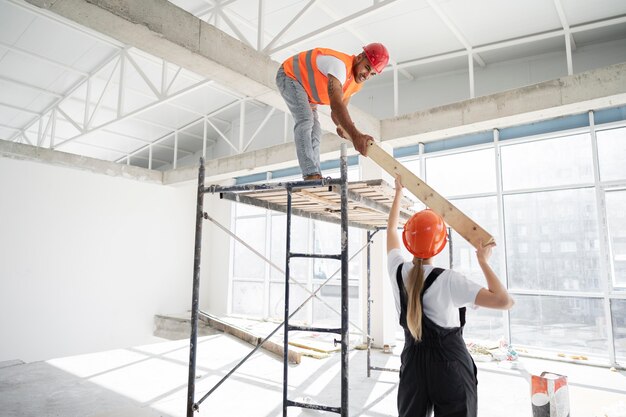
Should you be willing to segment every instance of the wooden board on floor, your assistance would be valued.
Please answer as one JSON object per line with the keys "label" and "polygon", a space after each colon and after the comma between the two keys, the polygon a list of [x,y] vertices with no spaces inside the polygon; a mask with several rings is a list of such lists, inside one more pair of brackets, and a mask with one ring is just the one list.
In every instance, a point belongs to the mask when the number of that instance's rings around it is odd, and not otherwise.
{"label": "wooden board on floor", "polygon": [[312,357],[310,358],[319,359],[323,359],[327,358],[331,356],[329,353],[323,352],[318,351],[298,346],[294,346],[294,345],[290,343],[290,349],[289,347],[290,352],[292,350],[299,353],[303,356]]}
{"label": "wooden board on floor", "polygon": [[[208,324],[212,327],[216,329],[232,335],[241,339],[255,346],[261,343],[265,337],[260,337],[246,330],[234,325],[228,323],[215,317],[203,312],[202,311],[199,315],[200,320]],[[262,346],[262,348],[275,354],[283,357],[284,348],[282,343],[274,341],[270,339],[265,342]],[[288,362],[297,364],[301,363],[301,359],[302,353],[289,349],[288,352]]]}

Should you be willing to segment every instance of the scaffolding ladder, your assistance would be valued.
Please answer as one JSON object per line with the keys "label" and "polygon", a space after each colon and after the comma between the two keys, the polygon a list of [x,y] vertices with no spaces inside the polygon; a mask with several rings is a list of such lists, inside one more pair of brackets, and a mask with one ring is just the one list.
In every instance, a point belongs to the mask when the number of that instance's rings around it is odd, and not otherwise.
{"label": "scaffolding ladder", "polygon": [[[287,410],[290,406],[337,413],[344,417],[348,417],[348,355],[349,343],[348,290],[348,221],[347,208],[348,194],[346,145],[342,144],[341,148],[340,171],[340,181],[329,179],[329,183],[336,183],[340,184],[341,216],[341,250],[339,254],[312,254],[291,252],[292,189],[302,186],[287,184],[286,254],[285,277],[284,342],[283,357],[283,417],[287,417]],[[298,402],[288,399],[288,347],[289,331],[308,331],[341,334],[341,403],[340,407]],[[289,325],[290,267],[291,258],[306,258],[333,259],[341,261],[341,328],[327,328]]]}

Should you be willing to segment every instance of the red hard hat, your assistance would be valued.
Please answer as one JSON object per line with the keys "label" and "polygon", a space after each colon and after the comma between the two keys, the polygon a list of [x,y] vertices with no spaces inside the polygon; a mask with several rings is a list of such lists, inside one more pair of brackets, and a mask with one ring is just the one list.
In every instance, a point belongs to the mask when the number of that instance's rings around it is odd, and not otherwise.
{"label": "red hard hat", "polygon": [[383,44],[379,43],[371,43],[363,47],[363,49],[368,59],[377,73],[380,74],[387,65],[389,60],[389,54],[386,48]]}
{"label": "red hard hat", "polygon": [[418,258],[425,259],[431,258],[439,253],[444,249],[447,239],[447,229],[442,217],[429,209],[425,209],[415,214],[405,223],[402,237],[405,246],[409,252]]}

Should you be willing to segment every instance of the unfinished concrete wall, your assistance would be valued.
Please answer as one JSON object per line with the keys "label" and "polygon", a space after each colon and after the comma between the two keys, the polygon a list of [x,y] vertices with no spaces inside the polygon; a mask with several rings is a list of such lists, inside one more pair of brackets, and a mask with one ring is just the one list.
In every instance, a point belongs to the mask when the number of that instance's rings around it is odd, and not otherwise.
{"label": "unfinished concrete wall", "polygon": [[[475,96],[479,97],[526,86],[567,76],[567,63],[564,51],[517,59],[481,67],[475,64]],[[459,69],[435,75],[419,76],[412,80],[399,75],[399,111],[400,115],[469,99],[469,77],[466,63],[459,61]],[[605,43],[578,47],[573,56],[573,66],[575,74],[619,63],[626,62],[626,38]],[[350,101],[363,110],[381,119],[393,117],[394,108],[393,97],[393,85],[388,83],[382,85],[382,80],[374,80],[374,82],[367,83],[361,92]]]}
{"label": "unfinished concrete wall", "polygon": [[0,347],[0,361],[14,359],[31,361],[148,343],[152,341],[153,316],[157,313],[181,312],[190,308],[195,216],[195,185],[175,187],[126,179],[23,160],[0,158],[0,189],[2,193],[0,208],[0,328],[3,332]]}

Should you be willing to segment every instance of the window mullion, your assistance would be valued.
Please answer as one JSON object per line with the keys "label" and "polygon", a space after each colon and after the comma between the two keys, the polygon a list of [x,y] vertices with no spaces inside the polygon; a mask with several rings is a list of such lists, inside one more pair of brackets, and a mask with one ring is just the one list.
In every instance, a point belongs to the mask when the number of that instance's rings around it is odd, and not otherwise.
{"label": "window mullion", "polygon": [[613,331],[612,325],[613,325],[611,312],[610,297],[613,287],[613,277],[614,269],[609,267],[612,263],[612,258],[610,248],[610,240],[608,232],[607,215],[605,194],[600,183],[600,177],[598,147],[595,125],[594,112],[588,111],[592,149],[592,154],[594,185],[596,197],[596,212],[598,225],[600,260],[599,265],[601,280],[601,289],[604,295],[603,300],[603,304],[605,316],[607,341],[609,353],[609,362],[616,365],[616,356]]}
{"label": "window mullion", "polygon": [[[498,273],[502,278],[503,283],[508,290],[509,286],[506,251],[506,243],[504,225],[504,207],[503,198],[502,175],[500,152],[499,129],[493,129],[494,149],[494,155],[496,182],[496,195],[498,219],[498,234],[500,238],[499,262],[500,266]],[[510,322],[510,310],[502,310],[504,331],[509,343],[512,343],[511,327]]]}

